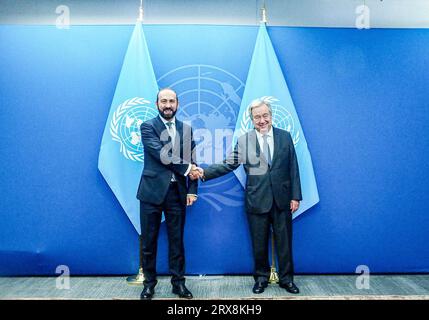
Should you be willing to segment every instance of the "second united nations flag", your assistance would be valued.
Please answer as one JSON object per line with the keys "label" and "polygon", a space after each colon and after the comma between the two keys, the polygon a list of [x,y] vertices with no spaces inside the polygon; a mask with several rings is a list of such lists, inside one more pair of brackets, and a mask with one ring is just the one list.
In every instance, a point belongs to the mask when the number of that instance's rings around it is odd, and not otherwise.
{"label": "second united nations flag", "polygon": [[[319,202],[319,198],[311,157],[297,113],[279,63],[267,31],[265,23],[261,23],[257,37],[255,47],[252,58],[237,120],[234,137],[235,141],[242,134],[253,128],[248,111],[250,103],[256,99],[264,100],[272,105],[273,119],[273,125],[290,133],[294,143],[299,165],[302,194],[303,198],[298,211],[294,213],[294,218]],[[241,167],[234,172],[244,188],[246,177]]]}

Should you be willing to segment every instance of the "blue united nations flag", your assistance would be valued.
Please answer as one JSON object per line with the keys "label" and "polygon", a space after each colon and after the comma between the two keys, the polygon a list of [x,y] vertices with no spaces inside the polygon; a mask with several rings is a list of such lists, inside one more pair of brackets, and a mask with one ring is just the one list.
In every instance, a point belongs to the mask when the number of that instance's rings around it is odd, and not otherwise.
{"label": "blue united nations flag", "polygon": [[[256,99],[260,99],[270,103],[273,110],[273,126],[289,131],[292,137],[294,143],[299,165],[303,200],[302,200],[299,210],[294,213],[294,218],[320,201],[319,197],[313,169],[311,157],[291,96],[266,28],[265,24],[261,23],[257,37],[256,43],[252,58],[236,124],[234,135],[234,142],[242,134],[253,128],[249,115],[248,109],[251,102]],[[245,187],[245,173],[241,166],[235,173],[241,184]]]}
{"label": "blue united nations flag", "polygon": [[101,144],[98,163],[98,167],[100,171],[128,216],[136,230],[140,235],[139,202],[136,198],[136,193],[143,166],[143,148],[140,135],[140,124],[158,114],[155,104],[158,88],[149,53],[143,31],[142,25],[139,21],[135,26],[124,60],[110,109]]}

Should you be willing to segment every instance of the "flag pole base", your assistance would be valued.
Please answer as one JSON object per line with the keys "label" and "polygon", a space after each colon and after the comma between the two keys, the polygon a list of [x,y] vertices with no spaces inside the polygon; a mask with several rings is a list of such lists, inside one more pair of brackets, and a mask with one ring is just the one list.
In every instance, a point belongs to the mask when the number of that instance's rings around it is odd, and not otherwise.
{"label": "flag pole base", "polygon": [[278,274],[275,267],[271,267],[270,277],[269,278],[269,282],[270,284],[274,284],[279,283],[279,279]]}
{"label": "flag pole base", "polygon": [[137,275],[129,276],[126,280],[128,285],[134,285],[138,286],[143,285],[144,278],[143,269],[141,268],[139,268],[139,271]]}

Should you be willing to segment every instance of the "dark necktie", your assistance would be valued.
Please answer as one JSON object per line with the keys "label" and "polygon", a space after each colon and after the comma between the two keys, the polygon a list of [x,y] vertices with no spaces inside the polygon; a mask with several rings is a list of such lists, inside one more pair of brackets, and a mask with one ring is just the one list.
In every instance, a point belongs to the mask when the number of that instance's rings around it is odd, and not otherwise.
{"label": "dark necktie", "polygon": [[167,131],[168,129],[168,133],[171,139],[170,140],[174,146],[173,135],[173,131],[172,133],[173,127],[173,122],[168,121],[168,122],[165,123],[168,128]]}
{"label": "dark necktie", "polygon": [[261,137],[263,137],[263,144],[264,142],[263,148],[263,152],[267,161],[269,166],[271,167],[272,161],[270,151],[269,145],[267,140],[268,136],[268,135],[265,134]]}
{"label": "dark necktie", "polygon": [[[174,146],[173,135],[173,131],[172,133],[173,127],[173,122],[168,121],[168,122],[165,123],[168,128],[168,133],[170,137],[170,140],[173,146]],[[176,178],[174,173],[172,173],[171,181],[174,182],[176,181]]]}
{"label": "dark necktie", "polygon": [[167,122],[165,123],[168,128],[169,135],[171,132],[173,123],[171,122]]}

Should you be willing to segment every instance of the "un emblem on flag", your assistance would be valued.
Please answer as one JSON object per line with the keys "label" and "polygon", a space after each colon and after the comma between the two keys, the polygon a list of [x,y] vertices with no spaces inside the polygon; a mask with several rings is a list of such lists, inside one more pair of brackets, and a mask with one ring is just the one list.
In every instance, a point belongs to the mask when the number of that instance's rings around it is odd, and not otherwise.
{"label": "un emblem on flag", "polygon": [[119,142],[120,146],[120,151],[125,158],[129,160],[143,162],[144,159],[143,146],[141,142],[140,125],[147,120],[154,118],[158,113],[157,109],[150,106],[150,101],[144,99],[139,97],[134,97],[121,103],[113,114],[110,125],[110,132],[113,140]]}
{"label": "un emblem on flag", "polygon": [[[299,143],[300,137],[299,130],[296,129],[295,125],[294,120],[291,114],[287,109],[287,108],[278,103],[280,100],[272,96],[265,96],[258,98],[258,100],[269,103],[272,108],[272,116],[273,126],[288,131],[291,135],[293,142],[295,146]],[[241,121],[241,134],[244,134],[250,130],[254,128],[250,117],[249,111],[250,105],[249,105],[246,110],[243,114]]]}

